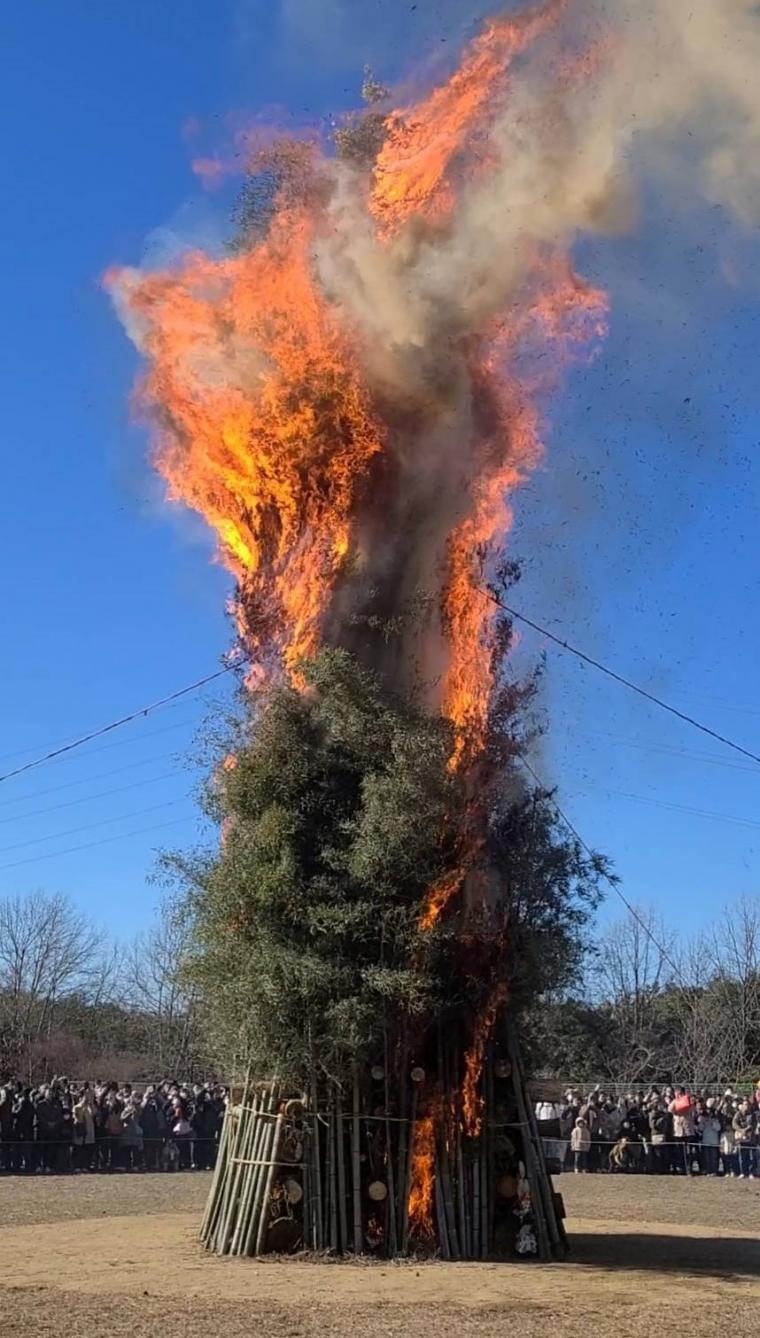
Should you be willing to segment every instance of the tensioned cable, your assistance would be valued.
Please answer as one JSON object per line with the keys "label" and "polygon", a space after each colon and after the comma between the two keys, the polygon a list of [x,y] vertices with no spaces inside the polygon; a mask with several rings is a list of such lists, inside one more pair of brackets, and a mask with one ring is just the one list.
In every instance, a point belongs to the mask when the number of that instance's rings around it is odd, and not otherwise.
{"label": "tensioned cable", "polygon": [[559,647],[670,714],[724,745],[760,764],[760,756],[668,703],[579,649],[499,599],[492,590],[482,587],[483,591],[496,605],[518,621],[545,637]]}

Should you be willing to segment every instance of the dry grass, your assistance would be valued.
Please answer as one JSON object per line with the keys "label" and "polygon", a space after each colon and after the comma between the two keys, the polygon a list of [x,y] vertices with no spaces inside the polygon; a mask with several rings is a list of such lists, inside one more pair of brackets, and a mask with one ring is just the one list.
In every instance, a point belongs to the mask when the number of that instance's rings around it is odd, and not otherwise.
{"label": "dry grass", "polygon": [[572,1263],[544,1268],[534,1265],[378,1265],[371,1269],[315,1263],[218,1260],[204,1256],[193,1239],[209,1179],[203,1175],[0,1180],[0,1291],[4,1334],[60,1335],[62,1327],[109,1333],[109,1337],[161,1334],[170,1326],[207,1326],[232,1338],[264,1331],[268,1338],[408,1338],[434,1338],[451,1331],[459,1338],[501,1338],[507,1329],[523,1338],[541,1338],[554,1329],[565,1338],[586,1338],[591,1325],[597,1338],[618,1338],[621,1333],[660,1338],[668,1325],[728,1326],[734,1338],[755,1333],[760,1299],[760,1183],[723,1183],[596,1177],[567,1177],[562,1180],[573,1241]]}
{"label": "dry grass", "polygon": [[208,1173],[114,1174],[51,1177],[40,1176],[0,1178],[1,1223],[3,1227],[63,1222],[69,1219],[95,1219],[101,1217],[144,1216],[171,1212],[201,1215],[211,1179]]}

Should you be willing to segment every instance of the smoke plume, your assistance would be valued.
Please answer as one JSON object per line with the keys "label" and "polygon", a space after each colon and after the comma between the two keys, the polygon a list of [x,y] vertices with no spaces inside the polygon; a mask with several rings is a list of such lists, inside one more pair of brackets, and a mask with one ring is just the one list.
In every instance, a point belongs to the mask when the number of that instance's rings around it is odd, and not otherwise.
{"label": "smoke plume", "polygon": [[[697,197],[723,207],[747,225],[760,209],[760,16],[749,0],[552,0],[529,11],[496,15],[470,44],[451,78],[409,106],[371,108],[381,130],[370,154],[322,154],[297,164],[310,189],[281,191],[267,233],[252,232],[237,254],[220,261],[197,252],[161,274],[122,271],[111,278],[119,309],[149,366],[140,395],[156,423],[156,463],[173,497],[203,513],[219,535],[220,552],[239,582],[240,631],[254,657],[297,673],[297,661],[324,639],[354,646],[404,690],[422,681],[430,701],[448,711],[466,748],[477,747],[488,708],[494,609],[483,590],[484,568],[508,531],[510,496],[541,458],[541,404],[571,357],[604,333],[606,299],[574,272],[570,258],[576,241],[636,227],[640,184],[651,181],[685,210]],[[428,618],[390,651],[374,626],[401,614],[420,590],[429,595]]]}

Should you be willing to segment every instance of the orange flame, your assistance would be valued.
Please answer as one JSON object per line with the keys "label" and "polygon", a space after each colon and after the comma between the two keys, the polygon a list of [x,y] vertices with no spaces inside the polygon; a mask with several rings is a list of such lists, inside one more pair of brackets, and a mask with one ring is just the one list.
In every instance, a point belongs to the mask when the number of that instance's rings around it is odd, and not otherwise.
{"label": "orange flame", "polygon": [[159,425],[154,463],[167,481],[169,497],[198,510],[217,533],[222,558],[241,584],[240,627],[250,650],[265,658],[274,645],[290,669],[318,646],[320,619],[351,541],[352,511],[373,456],[382,449],[382,430],[373,415],[356,349],[323,298],[310,270],[313,224],[304,210],[280,215],[265,242],[234,257],[218,261],[194,252],[171,273],[134,276],[123,272],[109,275],[111,286],[120,287],[151,365],[140,390],[142,402],[153,408]]}
{"label": "orange flame", "polygon": [[498,1013],[506,998],[506,987],[502,982],[493,991],[476,1025],[472,1044],[465,1057],[465,1075],[462,1088],[462,1104],[466,1133],[475,1138],[481,1133],[483,1098],[479,1088],[486,1048],[495,1024]]}
{"label": "orange flame", "polygon": [[420,1240],[430,1240],[434,1234],[433,1217],[433,1207],[435,1183],[435,1132],[433,1115],[428,1115],[416,1121],[413,1128],[411,1161],[412,1169],[411,1186],[408,1204],[408,1212],[411,1234]]}
{"label": "orange flame", "polygon": [[456,197],[449,170],[470,136],[493,118],[500,105],[497,96],[512,60],[551,24],[562,5],[552,2],[521,15],[487,21],[482,33],[472,42],[454,76],[419,104],[392,112],[386,121],[387,138],[377,157],[374,174],[373,209],[383,231],[394,231],[414,215],[434,218],[448,213]]}
{"label": "orange flame", "polygon": [[419,922],[420,931],[429,932],[437,922],[448,904],[458,893],[462,886],[464,878],[464,872],[461,868],[457,868],[445,876],[428,891],[424,910]]}
{"label": "orange flame", "polygon": [[[283,668],[298,683],[298,662],[334,635],[344,585],[366,559],[367,512],[378,496],[373,483],[394,478],[397,421],[404,416],[404,405],[388,405],[387,386],[379,389],[369,369],[371,348],[334,292],[328,297],[315,258],[331,227],[328,205],[336,185],[333,167],[314,145],[302,147],[282,143],[279,164],[290,165],[296,189],[282,188],[272,203],[271,220],[222,259],[192,252],[163,274],[116,270],[108,278],[149,366],[138,395],[156,425],[155,462],[171,498],[201,513],[217,536],[219,556],[239,583],[236,611],[241,637],[259,673]],[[510,528],[509,496],[541,458],[541,421],[533,400],[537,386],[520,362],[532,343],[551,344],[559,354],[584,332],[600,328],[604,301],[579,281],[563,258],[529,253],[525,261],[531,289],[500,322],[462,337],[457,350],[472,387],[474,425],[467,474],[450,528],[440,592],[447,660],[440,678],[442,707],[457,728],[451,768],[468,768],[482,746],[491,694],[494,607],[483,590],[483,554]],[[550,0],[524,15],[492,19],[467,50],[456,73],[417,104],[392,112],[366,186],[368,205],[381,247],[399,249],[399,234],[408,226],[446,230],[467,180],[493,166],[487,133],[507,94],[510,65],[556,19],[564,0]],[[450,880],[430,893],[424,921],[432,925],[456,890]],[[492,406],[487,427],[480,420],[480,404]],[[410,434],[417,407],[403,423]]]}

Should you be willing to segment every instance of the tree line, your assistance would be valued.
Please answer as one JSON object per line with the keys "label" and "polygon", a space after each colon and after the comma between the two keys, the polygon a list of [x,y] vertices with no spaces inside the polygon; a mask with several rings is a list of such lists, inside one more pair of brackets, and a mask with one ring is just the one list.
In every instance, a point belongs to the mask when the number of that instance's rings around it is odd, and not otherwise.
{"label": "tree line", "polygon": [[[526,1009],[525,1022],[533,1072],[542,1078],[635,1085],[681,1081],[697,1088],[755,1081],[760,1075],[760,899],[745,898],[715,925],[684,942],[654,908],[641,907],[608,925],[595,939],[589,923],[584,959],[569,979],[564,965],[560,989],[549,988]],[[185,1078],[223,1071],[224,1059],[208,1032],[204,1011],[185,972],[189,939],[188,922],[167,903],[152,925],[126,946],[117,946],[62,895],[37,892],[0,900],[0,1080],[12,1076],[35,1082],[60,1074],[139,1081],[170,1073]]]}
{"label": "tree line", "polygon": [[633,1085],[682,1081],[698,1089],[760,1079],[760,898],[745,897],[732,903],[728,914],[688,939],[670,927],[655,907],[638,907],[607,926],[588,947],[583,972],[573,989],[546,993],[532,1008],[529,1025],[535,1073],[576,1081],[600,1080]]}
{"label": "tree line", "polygon": [[125,945],[116,944],[65,896],[42,891],[0,899],[0,1080],[17,1077],[31,1084],[64,1074],[76,1078],[154,1079],[158,1074],[192,1077],[209,1063],[202,1051],[193,993],[181,977],[187,936],[181,920],[166,906],[151,926]]}

